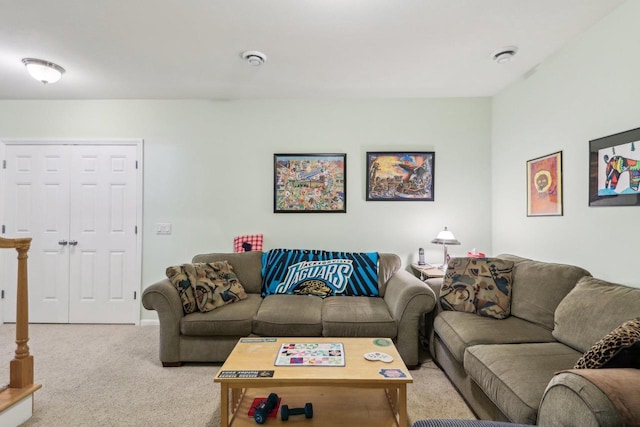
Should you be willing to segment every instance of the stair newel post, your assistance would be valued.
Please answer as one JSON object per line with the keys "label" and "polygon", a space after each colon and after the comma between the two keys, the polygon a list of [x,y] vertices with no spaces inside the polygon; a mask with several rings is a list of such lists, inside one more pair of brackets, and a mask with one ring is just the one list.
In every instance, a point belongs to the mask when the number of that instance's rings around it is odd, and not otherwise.
{"label": "stair newel post", "polygon": [[27,253],[30,247],[31,238],[23,238],[21,239],[15,239],[15,247],[18,253],[18,271],[17,290],[16,313],[16,341],[17,347],[15,353],[15,357],[10,363],[10,388],[22,388],[33,385],[34,371],[33,357],[29,352],[29,348],[28,344],[29,338],[28,294],[28,282]]}

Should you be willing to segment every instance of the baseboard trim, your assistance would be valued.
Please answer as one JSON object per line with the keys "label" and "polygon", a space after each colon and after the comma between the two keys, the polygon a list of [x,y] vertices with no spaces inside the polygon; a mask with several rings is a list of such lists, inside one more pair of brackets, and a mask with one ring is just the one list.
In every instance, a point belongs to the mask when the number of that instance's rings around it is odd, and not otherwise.
{"label": "baseboard trim", "polygon": [[159,319],[146,319],[140,321],[140,326],[158,326],[159,324]]}

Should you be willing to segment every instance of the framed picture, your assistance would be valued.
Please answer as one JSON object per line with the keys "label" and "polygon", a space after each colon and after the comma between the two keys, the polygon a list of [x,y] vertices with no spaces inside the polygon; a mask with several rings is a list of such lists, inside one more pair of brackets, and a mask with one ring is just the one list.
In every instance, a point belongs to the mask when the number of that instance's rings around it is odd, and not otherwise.
{"label": "framed picture", "polygon": [[589,141],[589,206],[640,206],[640,128],[638,128],[613,135]]}
{"label": "framed picture", "polygon": [[346,154],[274,154],[274,213],[346,213]]}
{"label": "framed picture", "polygon": [[366,152],[366,201],[434,201],[434,178],[435,152]]}
{"label": "framed picture", "polygon": [[562,151],[527,161],[527,216],[563,216],[562,170]]}

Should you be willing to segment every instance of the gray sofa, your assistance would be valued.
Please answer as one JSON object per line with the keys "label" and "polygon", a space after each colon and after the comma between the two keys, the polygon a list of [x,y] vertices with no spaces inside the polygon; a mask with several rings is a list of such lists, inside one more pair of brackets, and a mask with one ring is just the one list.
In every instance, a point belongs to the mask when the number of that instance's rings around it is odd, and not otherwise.
{"label": "gray sofa", "polygon": [[205,262],[228,261],[247,293],[246,299],[204,313],[196,312],[185,315],[178,292],[167,278],[145,288],[141,301],[146,309],[157,311],[160,324],[160,360],[164,366],[178,366],[183,362],[220,362],[225,360],[241,336],[308,337],[377,337],[392,338],[405,364],[410,367],[418,365],[419,341],[419,324],[425,313],[429,312],[435,307],[435,295],[429,287],[410,273],[401,269],[401,259],[395,254],[380,254],[378,266],[378,279],[379,297],[347,296],[334,296],[323,299],[315,296],[295,295],[270,295],[265,298],[261,297],[261,283],[262,252],[220,253],[196,255],[191,262]]}
{"label": "gray sofa", "polygon": [[[511,255],[501,255],[497,257],[513,261],[511,315],[501,320],[455,311],[443,311],[438,304],[426,324],[430,351],[435,361],[444,371],[480,419],[549,426],[623,426],[626,421],[611,396],[581,375],[597,370],[588,369],[568,371],[593,344],[624,322],[640,316],[640,289],[609,283],[592,277],[586,270],[574,266],[535,261]],[[640,369],[609,369],[598,372],[625,376],[627,381],[620,381],[614,394],[640,393]],[[427,282],[438,296],[442,279],[432,279]]]}

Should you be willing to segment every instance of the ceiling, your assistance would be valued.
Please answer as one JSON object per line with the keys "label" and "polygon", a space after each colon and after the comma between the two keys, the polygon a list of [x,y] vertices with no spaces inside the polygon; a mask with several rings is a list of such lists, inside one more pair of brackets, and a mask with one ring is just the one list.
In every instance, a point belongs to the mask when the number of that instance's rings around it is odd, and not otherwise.
{"label": "ceiling", "polygon": [[[512,83],[621,4],[624,0],[61,0],[0,0],[0,99],[194,99],[301,98],[391,98],[492,96]],[[67,69],[59,83],[44,85],[30,77],[20,59],[27,57],[46,59]],[[497,64],[490,58],[493,51],[514,44],[520,50],[510,63]],[[268,62],[258,67],[248,65],[240,56],[247,49],[266,53]]]}

